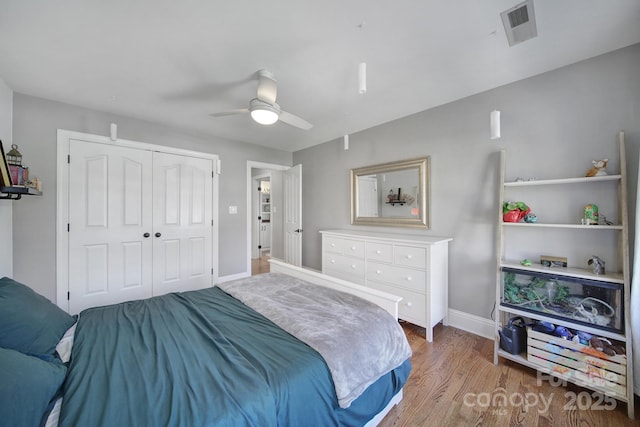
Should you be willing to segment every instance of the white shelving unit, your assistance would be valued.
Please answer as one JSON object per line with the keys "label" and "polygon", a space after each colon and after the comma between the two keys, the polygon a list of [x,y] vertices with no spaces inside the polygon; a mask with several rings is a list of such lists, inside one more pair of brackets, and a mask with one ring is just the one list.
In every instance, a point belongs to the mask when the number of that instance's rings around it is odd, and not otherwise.
{"label": "white shelving unit", "polygon": [[[628,240],[627,185],[624,132],[618,134],[620,174],[591,177],[578,177],[542,180],[505,182],[506,168],[506,151],[501,152],[497,249],[496,303],[494,361],[497,366],[500,357],[522,364],[593,390],[607,394],[627,403],[628,416],[634,419],[633,366],[630,313],[630,277]],[[617,289],[622,288],[620,305],[624,310],[623,327],[620,331],[576,321],[569,316],[547,315],[541,311],[535,311],[506,304],[503,298],[503,269],[514,269],[527,275],[549,274],[569,280],[595,281]],[[617,183],[618,225],[587,225],[575,224],[565,221],[550,223],[515,223],[503,222],[502,209],[506,190],[511,194],[516,194],[525,187],[537,187],[541,190],[556,185],[570,197],[573,190],[608,181],[613,189]],[[617,237],[617,266],[607,265],[607,274],[596,275],[589,269],[570,266],[565,268],[549,267],[534,263],[528,266],[523,265],[505,250],[505,231],[516,229],[537,234],[548,233],[552,237],[547,240],[547,247],[535,248],[544,253],[553,253],[554,245],[553,235],[563,230],[573,233],[615,233]],[[580,353],[585,346],[565,341],[555,336],[529,331],[527,354],[512,354],[501,349],[499,332],[509,319],[517,316],[547,322],[620,342],[625,346],[626,354],[609,357],[603,355],[601,360]],[[540,343],[547,347],[555,349],[548,361],[538,358],[533,354],[539,351]],[[598,378],[598,372],[603,372],[607,380]],[[608,381],[609,377],[616,378],[617,384]],[[593,373],[594,365],[602,370]],[[549,369],[550,365],[561,369]]]}
{"label": "white shelving unit", "polygon": [[261,191],[259,201],[260,228],[259,232],[260,236],[260,251],[270,250],[271,240],[271,226],[270,222],[271,216],[271,196],[267,188],[267,191]]}

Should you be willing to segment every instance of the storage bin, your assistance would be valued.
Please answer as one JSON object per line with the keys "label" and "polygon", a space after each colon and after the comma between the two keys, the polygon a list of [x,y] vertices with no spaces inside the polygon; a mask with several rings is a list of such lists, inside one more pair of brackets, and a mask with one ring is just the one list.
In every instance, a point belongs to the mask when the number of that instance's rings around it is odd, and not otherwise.
{"label": "storage bin", "polygon": [[625,354],[610,356],[590,346],[566,340],[550,335],[535,331],[530,328],[527,331],[527,357],[528,361],[538,366],[540,370],[575,383],[604,393],[615,398],[626,399],[626,369],[627,359]]}

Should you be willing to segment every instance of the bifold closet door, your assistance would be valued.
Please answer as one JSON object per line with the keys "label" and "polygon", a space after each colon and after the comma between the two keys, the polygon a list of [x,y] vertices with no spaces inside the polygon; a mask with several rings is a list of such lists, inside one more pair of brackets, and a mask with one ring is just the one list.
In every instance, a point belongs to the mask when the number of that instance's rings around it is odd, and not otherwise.
{"label": "bifold closet door", "polygon": [[69,309],[72,314],[89,307],[116,303],[128,300],[152,297],[152,238],[148,237],[152,231],[152,153],[148,151],[76,140],[70,140],[69,185]]}
{"label": "bifold closet door", "polygon": [[212,182],[213,160],[164,153],[153,152],[153,259],[153,295],[159,295],[171,292],[199,289],[212,286]]}

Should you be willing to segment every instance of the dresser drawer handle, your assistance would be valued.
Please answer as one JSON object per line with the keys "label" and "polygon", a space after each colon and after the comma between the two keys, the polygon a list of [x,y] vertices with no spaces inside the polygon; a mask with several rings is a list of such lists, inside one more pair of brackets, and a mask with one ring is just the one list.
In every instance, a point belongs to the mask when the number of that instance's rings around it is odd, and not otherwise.
{"label": "dresser drawer handle", "polygon": [[356,267],[355,263],[354,265],[353,263],[351,266],[352,269],[355,269]]}
{"label": "dresser drawer handle", "polygon": [[380,250],[376,250],[376,254],[380,254],[383,252]]}
{"label": "dresser drawer handle", "polygon": [[333,264],[335,264],[336,260],[335,262],[335,259],[331,259],[330,263],[331,262]]}
{"label": "dresser drawer handle", "polygon": [[407,276],[406,279],[408,281],[412,281],[412,277],[411,276]]}
{"label": "dresser drawer handle", "polygon": [[407,254],[409,255],[406,255],[407,260],[408,259],[412,259],[412,255],[411,254]]}
{"label": "dresser drawer handle", "polygon": [[351,249],[353,251],[354,251],[358,248],[356,246],[352,246]]}
{"label": "dresser drawer handle", "polygon": [[408,307],[412,307],[412,302],[406,302],[406,306]]}
{"label": "dresser drawer handle", "polygon": [[335,247],[335,243],[331,243],[330,245],[331,247]]}
{"label": "dresser drawer handle", "polygon": [[381,270],[376,270],[376,274],[379,274],[377,275],[381,274]]}

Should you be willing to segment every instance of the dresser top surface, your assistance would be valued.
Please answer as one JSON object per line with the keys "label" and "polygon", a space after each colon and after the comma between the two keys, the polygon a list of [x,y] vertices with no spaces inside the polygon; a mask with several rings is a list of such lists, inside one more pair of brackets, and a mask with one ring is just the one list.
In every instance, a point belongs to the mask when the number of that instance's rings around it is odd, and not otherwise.
{"label": "dresser top surface", "polygon": [[454,239],[450,237],[421,235],[417,234],[410,234],[392,233],[352,230],[321,230],[320,233],[324,234],[344,237],[367,238],[387,241],[392,242],[403,242],[425,244],[436,244],[448,242]]}

